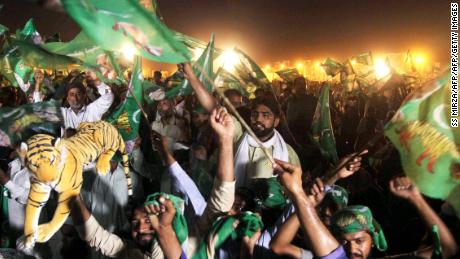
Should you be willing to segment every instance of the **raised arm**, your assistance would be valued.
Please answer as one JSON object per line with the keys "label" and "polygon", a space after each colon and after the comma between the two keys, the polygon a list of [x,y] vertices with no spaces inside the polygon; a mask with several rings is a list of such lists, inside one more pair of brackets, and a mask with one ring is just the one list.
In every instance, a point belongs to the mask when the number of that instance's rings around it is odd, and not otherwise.
{"label": "raised arm", "polygon": [[143,208],[147,213],[152,226],[155,231],[157,235],[157,239],[162,250],[164,254],[165,258],[176,259],[180,258],[182,253],[182,249],[177,238],[176,233],[172,225],[172,224],[176,211],[171,200],[167,199],[167,197],[160,197],[158,201],[160,205],[148,205]]}
{"label": "raised arm", "polygon": [[193,69],[190,63],[184,63],[183,66],[185,78],[189,81],[193,88],[200,103],[203,107],[205,109],[210,113],[216,106],[217,108],[217,102],[216,100],[211,93],[208,92],[202,83],[198,78],[193,71]]}
{"label": "raised arm", "polygon": [[[458,246],[452,234],[445,224],[433,210],[423,197],[416,186],[411,181],[408,177],[396,177],[389,182],[390,189],[393,194],[410,202],[416,209],[425,223],[427,228],[430,232],[433,225],[438,225],[443,255],[443,258],[452,258],[458,251]],[[430,258],[433,251],[433,249],[431,249],[421,253],[423,257]]]}
{"label": "raised arm", "polygon": [[223,182],[233,182],[235,179],[234,174],[233,151],[233,141],[234,125],[232,117],[222,108],[217,108],[212,111],[209,119],[212,128],[217,134],[219,138],[218,164],[217,173],[216,175],[217,179]]}
{"label": "raised arm", "polygon": [[316,203],[313,198],[309,198],[303,190],[301,177],[302,173],[300,167],[276,159],[275,173],[277,173],[280,180],[293,202],[302,228],[315,256],[322,257],[329,255],[339,248],[339,243],[329,231],[320,219],[316,211]]}
{"label": "raised arm", "polygon": [[104,229],[91,214],[84,204],[81,200],[79,196],[77,196],[73,204],[71,214],[74,225],[75,225],[81,239],[87,242],[89,246],[101,251],[104,256],[114,257],[123,252],[126,248],[124,244],[120,238]]}

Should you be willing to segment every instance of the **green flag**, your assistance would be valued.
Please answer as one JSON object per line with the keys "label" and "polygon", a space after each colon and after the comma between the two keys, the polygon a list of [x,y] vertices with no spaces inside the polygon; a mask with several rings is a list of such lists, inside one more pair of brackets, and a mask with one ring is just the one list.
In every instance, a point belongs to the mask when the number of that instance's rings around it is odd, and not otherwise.
{"label": "green flag", "polygon": [[[114,111],[106,120],[114,125],[118,129],[124,140],[126,142],[134,140],[138,136],[138,132],[140,121],[141,111],[137,103],[142,101],[142,84],[144,80],[142,72],[142,65],[140,56],[136,56],[134,66],[132,73],[131,80],[129,86],[133,95],[128,92],[125,101],[121,104],[119,108]],[[130,153],[128,149],[128,142],[127,145],[127,152]]]}
{"label": "green flag", "polygon": [[18,47],[14,46],[7,51],[4,55],[0,57],[0,73],[14,86],[18,86],[22,89],[26,89],[26,85],[32,77],[33,72],[32,68],[25,63],[20,57]]}
{"label": "green flag", "polygon": [[68,56],[52,53],[47,50],[41,46],[32,44],[25,41],[19,40],[14,40],[13,44],[17,46],[20,54],[21,60],[25,63],[30,66],[42,68],[46,68],[63,69],[67,68],[71,65],[77,65],[83,63],[77,59]]}
{"label": "green flag", "polygon": [[175,63],[180,63],[188,61],[191,59],[188,49],[180,42],[175,39],[173,33],[152,13],[139,4],[137,0],[83,0],[79,1],[67,0],[62,0],[64,7],[69,14],[80,26],[93,41],[105,49],[113,51],[126,51],[134,49],[142,56],[148,59],[160,62]]}
{"label": "green flag", "polygon": [[337,75],[342,69],[342,64],[339,62],[332,59],[328,57],[324,62],[324,63],[320,65],[322,66],[326,74],[333,77]]}
{"label": "green flag", "polygon": [[359,54],[352,59],[355,60],[357,64],[361,64],[369,66],[373,66],[374,65],[372,53],[370,51]]}
{"label": "green flag", "polygon": [[447,73],[439,79],[433,80],[414,92],[405,101],[392,119],[385,127],[385,134],[399,151],[403,167],[406,174],[417,185],[421,192],[432,198],[447,199],[460,215],[460,154],[459,150],[460,142],[460,128],[450,126],[450,115],[451,94],[449,81],[451,76]]}
{"label": "green flag", "polygon": [[263,228],[263,223],[259,216],[251,212],[244,212],[235,216],[221,217],[214,222],[209,234],[204,238],[195,254],[191,257],[194,259],[209,259],[216,257],[218,249],[228,240],[238,240],[245,236],[252,237],[254,233]]}
{"label": "green flag", "polygon": [[[213,66],[214,38],[214,34],[212,34],[210,41],[207,46],[205,50],[198,60],[193,64],[193,68],[194,72],[209,92],[213,91],[212,83],[206,78],[203,72],[207,74],[207,78],[208,77],[212,80],[214,79]],[[184,80],[180,85],[173,88],[166,93],[167,98],[168,97],[189,95],[193,92],[193,88],[187,80]]]}
{"label": "green flag", "polygon": [[72,40],[68,42],[53,42],[44,44],[44,48],[51,52],[76,58],[90,64],[96,64],[96,60],[99,55],[104,54],[104,50],[95,43],[82,31]]}
{"label": "green flag", "polygon": [[298,73],[298,72],[296,68],[289,68],[287,69],[281,70],[276,72],[282,79],[288,82],[292,82],[297,78],[302,76]]}
{"label": "green flag", "polygon": [[9,30],[7,27],[1,24],[0,25],[0,35],[2,35]]}
{"label": "green flag", "polygon": [[[174,35],[175,38],[179,41],[183,43],[193,54],[193,60],[197,60],[201,55],[207,47],[207,43],[198,39],[182,33],[175,31],[173,31]],[[214,58],[221,54],[223,51],[220,49],[214,48]]]}
{"label": "green flag", "polygon": [[228,89],[234,89],[238,90],[241,94],[247,97],[249,97],[250,94],[244,86],[243,88],[243,83],[240,81],[233,75],[221,67],[217,70],[215,81],[214,81],[217,88],[222,90],[222,92]]}
{"label": "green flag", "polygon": [[55,101],[32,103],[13,108],[8,107],[0,108],[0,146],[16,145],[22,141],[26,140],[33,135],[40,133],[56,135],[57,137],[60,133],[62,122],[61,103]]}
{"label": "green flag", "polygon": [[338,157],[336,149],[336,144],[332,125],[330,112],[329,99],[329,94],[330,86],[327,84],[322,87],[320,95],[313,119],[312,124],[312,134],[314,142],[318,145],[323,155],[335,164],[338,160]]}
{"label": "green flag", "polygon": [[16,35],[18,39],[25,40],[31,42],[35,44],[42,44],[43,42],[41,36],[37,30],[33,22],[33,19],[29,19],[22,30],[18,31]]}
{"label": "green flag", "polygon": [[269,86],[269,81],[267,77],[260,67],[258,66],[256,62],[251,59],[248,55],[239,49],[235,48],[235,53],[237,53],[239,57],[239,62],[235,66],[236,73],[237,77],[241,78],[244,82],[248,83],[252,83],[259,87],[265,87]]}

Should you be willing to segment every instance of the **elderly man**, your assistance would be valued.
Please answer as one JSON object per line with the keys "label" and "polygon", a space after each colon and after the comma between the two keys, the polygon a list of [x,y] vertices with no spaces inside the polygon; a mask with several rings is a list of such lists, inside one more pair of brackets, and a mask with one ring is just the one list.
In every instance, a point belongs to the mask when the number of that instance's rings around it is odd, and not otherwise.
{"label": "elderly man", "polygon": [[66,97],[67,107],[63,107],[61,108],[64,120],[64,124],[65,128],[77,128],[81,122],[93,122],[101,120],[104,113],[109,109],[113,102],[114,96],[109,86],[100,81],[97,77],[94,72],[89,71],[87,74],[87,82],[96,86],[100,95],[100,97],[91,103],[88,104],[86,91],[86,87],[80,82],[74,82],[70,84],[67,90]]}

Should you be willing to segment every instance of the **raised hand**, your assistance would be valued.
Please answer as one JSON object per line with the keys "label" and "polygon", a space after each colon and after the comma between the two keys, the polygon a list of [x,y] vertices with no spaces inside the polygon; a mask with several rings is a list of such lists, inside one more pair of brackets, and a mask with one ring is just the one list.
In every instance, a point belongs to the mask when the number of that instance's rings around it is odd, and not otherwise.
{"label": "raised hand", "polygon": [[213,109],[209,118],[211,126],[213,129],[217,134],[221,140],[233,140],[234,128],[233,120],[232,120],[231,116],[227,113],[225,109],[221,107],[220,107]]}
{"label": "raised hand", "polygon": [[309,198],[314,204],[316,206],[320,204],[324,198],[326,194],[323,182],[322,181],[320,178],[316,178],[309,190],[308,192]]}
{"label": "raised hand", "polygon": [[399,176],[401,177],[396,177],[392,179],[389,183],[390,191],[395,195],[399,197],[404,199],[409,200],[420,197],[421,195],[418,189],[412,182],[409,178],[404,176]]}
{"label": "raised hand", "polygon": [[144,209],[148,215],[149,219],[154,230],[157,232],[161,229],[159,228],[171,227],[176,211],[171,200],[167,197],[161,196],[158,199],[158,205],[145,205]]}
{"label": "raised hand", "polygon": [[275,159],[274,170],[275,174],[277,174],[280,181],[289,193],[291,195],[295,195],[303,192],[302,183],[302,177],[301,179],[302,172],[300,167],[280,160]]}
{"label": "raised hand", "polygon": [[[341,168],[337,173],[337,177],[340,179],[345,178],[350,176],[360,169],[361,165],[362,156],[368,153],[368,150],[364,150],[358,155],[355,153],[350,154],[340,159],[338,163],[337,164],[336,168]],[[353,157],[355,157],[351,160],[349,159]]]}

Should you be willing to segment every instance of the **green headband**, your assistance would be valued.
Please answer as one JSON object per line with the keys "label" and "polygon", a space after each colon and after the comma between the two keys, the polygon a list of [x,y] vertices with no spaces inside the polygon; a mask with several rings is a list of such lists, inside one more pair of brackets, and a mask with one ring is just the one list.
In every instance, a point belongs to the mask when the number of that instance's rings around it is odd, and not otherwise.
{"label": "green headband", "polygon": [[176,211],[172,224],[179,242],[181,244],[187,239],[188,235],[188,229],[185,217],[183,216],[184,201],[180,198],[170,194],[166,194],[161,192],[157,192],[149,195],[146,199],[144,204],[147,205],[151,204],[156,205],[160,205],[157,201],[158,197],[162,196],[167,198],[171,200]]}
{"label": "green headband", "polygon": [[345,234],[358,232],[363,231],[370,233],[373,239],[373,242],[377,249],[384,252],[387,248],[387,243],[383,232],[380,225],[378,223],[373,217],[371,212],[369,208],[361,205],[347,207],[336,212],[332,218],[332,228],[335,233]]}
{"label": "green headband", "polygon": [[347,190],[342,187],[337,185],[332,185],[331,188],[327,190],[323,202],[325,205],[329,205],[331,203],[336,204],[339,208],[343,208],[347,206],[348,202],[348,194]]}

